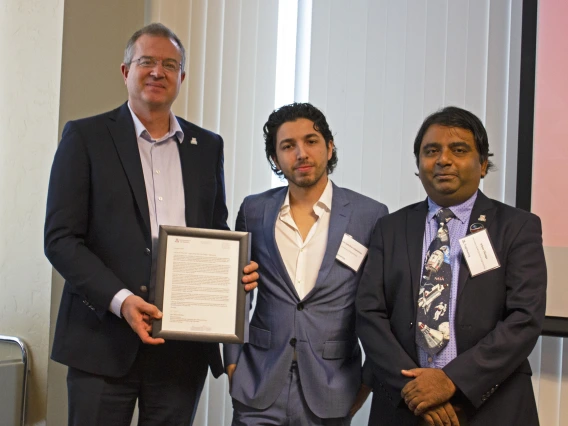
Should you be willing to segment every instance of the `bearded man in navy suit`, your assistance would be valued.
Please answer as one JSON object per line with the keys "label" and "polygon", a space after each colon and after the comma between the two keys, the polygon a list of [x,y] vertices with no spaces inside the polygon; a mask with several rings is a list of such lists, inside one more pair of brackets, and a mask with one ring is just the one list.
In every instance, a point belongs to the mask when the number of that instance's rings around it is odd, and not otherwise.
{"label": "bearded man in navy suit", "polygon": [[[237,218],[236,230],[252,232],[252,257],[261,265],[257,304],[250,324],[249,341],[246,345],[224,345],[225,363],[230,380],[234,411],[233,426],[254,425],[349,425],[352,417],[368,396],[371,384],[361,365],[361,351],[355,331],[355,296],[372,230],[378,219],[387,213],[387,208],[378,202],[348,189],[337,187],[328,177],[336,165],[337,156],[332,133],[323,113],[310,104],[292,104],[273,111],[264,127],[266,156],[276,174],[286,178],[288,185],[245,198]],[[350,247],[356,254],[356,265],[342,257]]]}
{"label": "bearded man in navy suit", "polygon": [[[154,304],[157,244],[159,224],[227,230],[223,163],[223,141],[220,136],[175,116],[170,109],[184,80],[185,51],[180,40],[171,30],[160,24],[150,24],[135,33],[128,42],[121,70],[128,93],[128,102],[111,112],[67,123],[53,163],[49,187],[45,228],[45,252],[52,264],[66,280],[62,296],[51,358],[68,366],[69,425],[85,426],[112,425],[129,426],[137,398],[140,410],[139,423],[146,425],[192,425],[208,366],[217,378],[223,371],[218,344],[162,340],[151,337],[152,320],[161,318],[162,314]],[[247,290],[256,287],[257,265],[253,262],[245,268],[243,281]]]}

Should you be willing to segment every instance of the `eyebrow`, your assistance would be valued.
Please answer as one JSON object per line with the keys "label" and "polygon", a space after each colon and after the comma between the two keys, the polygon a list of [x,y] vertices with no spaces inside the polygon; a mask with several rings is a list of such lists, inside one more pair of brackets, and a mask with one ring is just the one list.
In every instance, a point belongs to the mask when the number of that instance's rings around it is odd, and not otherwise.
{"label": "eyebrow", "polygon": [[[155,57],[150,55],[141,55],[139,59],[143,58],[146,59],[159,59]],[[165,61],[170,60],[175,61],[179,63],[179,61],[177,59],[173,58],[167,58],[169,57],[161,59],[162,61],[167,60]]]}
{"label": "eyebrow", "polygon": [[[296,140],[293,138],[286,138],[288,139],[284,139],[278,142],[278,145],[280,145],[283,143],[284,143],[294,142]],[[302,139],[308,139],[312,137],[318,137],[318,134],[316,133],[310,133],[303,136]]]}
{"label": "eyebrow", "polygon": [[[461,147],[465,147],[469,149],[471,149],[471,145],[464,141],[454,141],[456,142],[451,142],[447,145],[451,148]],[[424,150],[430,148],[438,148],[442,145],[438,142],[429,142],[425,144],[424,144],[421,149]]]}

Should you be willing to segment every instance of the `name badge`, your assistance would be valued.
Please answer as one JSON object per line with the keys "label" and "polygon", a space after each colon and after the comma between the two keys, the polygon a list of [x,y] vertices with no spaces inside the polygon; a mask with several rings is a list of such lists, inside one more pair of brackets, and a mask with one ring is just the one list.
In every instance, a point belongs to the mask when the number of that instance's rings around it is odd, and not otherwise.
{"label": "name badge", "polygon": [[471,234],[459,240],[463,255],[466,261],[472,276],[472,277],[500,267],[500,263],[496,256],[486,228],[477,232]]}
{"label": "name badge", "polygon": [[367,255],[368,249],[357,241],[349,234],[344,234],[341,245],[335,258],[350,268],[356,272],[357,272],[360,266]]}

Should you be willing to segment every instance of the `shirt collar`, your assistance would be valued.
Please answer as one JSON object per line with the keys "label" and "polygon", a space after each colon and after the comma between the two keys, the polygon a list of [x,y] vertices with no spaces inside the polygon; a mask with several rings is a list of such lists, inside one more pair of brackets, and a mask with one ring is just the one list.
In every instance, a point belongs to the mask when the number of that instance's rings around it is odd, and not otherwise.
{"label": "shirt collar", "polygon": [[[324,190],[322,194],[318,200],[314,205],[314,211],[316,215],[320,216],[324,209],[329,212],[331,209],[333,193],[333,186],[331,181],[328,177],[328,181]],[[289,213],[290,207],[289,192],[289,188],[286,195],[286,196],[282,205],[280,209],[280,214],[285,215]]]}
{"label": "shirt collar", "polygon": [[[458,219],[463,223],[469,220],[473,206],[476,200],[478,191],[476,191],[469,199],[465,201],[460,204],[449,207],[456,217]],[[429,222],[433,219],[435,215],[442,207],[438,205],[428,196],[428,209],[427,222]]]}
{"label": "shirt collar", "polygon": [[174,136],[176,137],[180,144],[182,143],[184,138],[184,134],[181,128],[177,119],[171,110],[169,119],[170,121],[170,129],[168,133],[158,140],[152,139],[149,133],[143,124],[140,120],[132,110],[129,101],[127,104],[133,120],[136,134],[137,137],[141,137],[146,140],[150,142],[161,142],[165,140]]}

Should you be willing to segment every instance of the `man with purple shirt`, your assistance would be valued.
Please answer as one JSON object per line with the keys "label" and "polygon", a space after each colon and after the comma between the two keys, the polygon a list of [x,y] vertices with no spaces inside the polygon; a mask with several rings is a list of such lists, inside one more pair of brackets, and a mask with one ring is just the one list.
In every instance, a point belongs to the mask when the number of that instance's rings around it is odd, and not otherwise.
{"label": "man with purple shirt", "polygon": [[[218,344],[164,340],[151,337],[152,320],[161,318],[162,314],[154,304],[157,245],[159,225],[187,226],[214,229],[227,229],[223,164],[223,141],[221,137],[175,116],[170,109],[184,79],[185,50],[180,40],[171,30],[160,24],[151,24],[134,33],[127,45],[121,70],[128,93],[128,102],[113,111],[67,123],[53,163],[49,187],[45,228],[45,252],[50,261],[66,281],[62,296],[51,358],[68,366],[69,425],[91,426],[104,425],[129,426],[137,399],[140,410],[139,423],[146,425],[192,425],[208,366],[217,378],[223,371]],[[256,287],[257,265],[253,262],[245,268],[243,282],[247,291]]]}
{"label": "man with purple shirt", "polygon": [[[539,217],[488,198],[478,189],[480,181],[492,167],[486,130],[479,119],[468,111],[454,107],[447,107],[427,117],[416,136],[414,147],[419,177],[428,195],[427,200],[404,208],[380,220],[376,226],[369,251],[369,257],[359,286],[357,298],[357,330],[374,373],[374,393],[369,425],[377,426],[426,425],[528,425],[538,425],[538,416],[530,378],[531,370],[527,359],[539,336],[544,318],[546,291],[546,273]],[[484,247],[488,261],[495,260],[496,264],[478,271],[473,263],[467,263],[460,244],[471,244],[471,233],[478,233],[475,238],[486,237],[491,242]]]}

